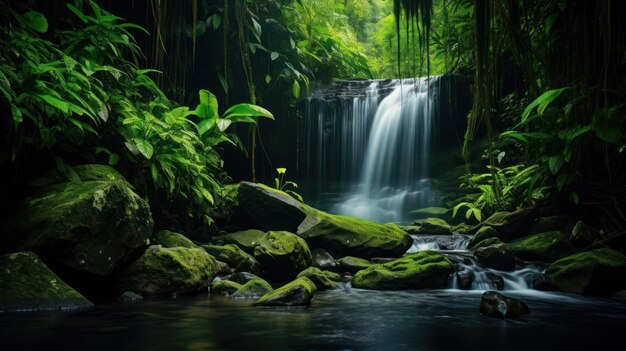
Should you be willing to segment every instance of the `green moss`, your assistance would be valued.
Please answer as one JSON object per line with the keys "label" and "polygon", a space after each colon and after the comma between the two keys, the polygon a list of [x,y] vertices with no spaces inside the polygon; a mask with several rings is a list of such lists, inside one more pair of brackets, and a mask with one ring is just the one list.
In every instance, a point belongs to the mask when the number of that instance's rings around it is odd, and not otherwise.
{"label": "green moss", "polygon": [[232,295],[242,287],[242,285],[238,283],[228,280],[219,280],[221,281],[214,282],[211,286],[210,293],[216,295]]}
{"label": "green moss", "polygon": [[430,288],[438,288],[446,286],[449,274],[454,270],[451,261],[440,253],[432,251],[421,251],[384,264],[376,264],[366,269],[356,273],[352,281],[352,286],[356,288],[383,290],[400,290]]}
{"label": "green moss", "polygon": [[198,293],[206,290],[210,283],[216,275],[219,268],[215,258],[200,248],[186,248],[182,247],[166,248],[157,245],[149,247],[139,259],[131,264],[122,272],[118,286],[119,291],[131,290],[145,296],[152,296],[176,293]]}
{"label": "green moss", "polygon": [[420,227],[418,234],[439,234],[443,235],[452,234],[451,226],[444,220],[439,218],[428,218],[423,221]]}
{"label": "green moss", "polygon": [[310,303],[316,290],[316,285],[309,279],[305,277],[301,277],[259,298],[254,304],[256,306],[308,306]]}
{"label": "green moss", "polygon": [[232,244],[236,245],[249,254],[253,254],[255,247],[260,237],[262,237],[265,233],[262,231],[254,229],[249,230],[241,231],[228,234],[223,239],[224,243],[228,244]]}
{"label": "green moss", "polygon": [[341,279],[341,275],[333,272],[327,271],[323,271],[318,268],[314,267],[310,267],[305,270],[299,273],[297,277],[306,277],[310,279],[316,286],[318,290],[331,289],[337,287],[338,283]]}
{"label": "green moss", "polygon": [[467,247],[471,249],[477,247],[477,244],[482,242],[487,239],[493,238],[497,238],[500,240],[498,232],[490,226],[486,225],[479,228],[470,241]]}
{"label": "green moss", "polygon": [[428,207],[409,212],[408,214],[411,218],[416,219],[439,218],[448,221],[451,219],[451,215],[452,211],[450,209],[441,207]]}
{"label": "green moss", "polygon": [[536,234],[522,238],[516,241],[512,242],[509,246],[516,256],[523,259],[530,259],[555,260],[569,255],[575,252],[575,249],[571,243],[567,240],[562,232],[555,231]]}
{"label": "green moss", "polygon": [[253,278],[240,287],[236,292],[232,294],[232,297],[237,298],[257,298],[273,291],[273,289],[269,283],[264,280],[260,278]]}
{"label": "green moss", "polygon": [[41,261],[37,255],[31,252],[20,252],[0,256],[0,312],[27,310],[50,310],[87,307],[93,305],[88,300],[58,277]]}
{"label": "green moss", "polygon": [[168,248],[177,247],[196,248],[199,247],[189,239],[183,235],[179,233],[174,232],[167,230],[163,230],[156,233],[153,238],[155,244]]}
{"label": "green moss", "polygon": [[411,245],[412,239],[394,223],[381,224],[353,217],[332,215],[321,211],[310,209],[309,214],[298,228],[298,234],[305,239],[312,247],[324,249],[336,257],[349,255],[361,257],[398,257],[405,253]]}
{"label": "green moss", "polygon": [[476,244],[472,246],[472,250],[475,250],[480,248],[485,247],[502,244],[502,242],[499,238],[495,237],[491,237],[483,240]]}
{"label": "green moss", "polygon": [[278,279],[293,278],[297,273],[311,265],[312,261],[311,253],[307,244],[303,239],[292,233],[284,231],[270,231],[259,239],[254,251],[254,255],[268,275]]}
{"label": "green moss", "polygon": [[[120,181],[126,183],[130,188],[131,186],[127,181],[117,170],[110,166],[99,164],[87,164],[72,167],[73,170],[82,181]],[[63,183],[69,181],[66,176],[65,176],[56,170],[53,170],[35,179],[29,183],[30,186],[39,187],[43,187],[55,184]]]}
{"label": "green moss", "polygon": [[215,245],[202,245],[202,248],[217,259],[227,263],[230,267],[235,267],[237,271],[241,271],[258,272],[260,268],[259,262],[253,257],[235,245],[231,244],[221,246]]}
{"label": "green moss", "polygon": [[341,270],[346,271],[344,272],[354,273],[372,266],[371,262],[365,259],[360,258],[351,256],[347,256],[338,260]]}
{"label": "green moss", "polygon": [[578,253],[558,260],[549,266],[545,272],[546,279],[549,284],[561,291],[579,294],[602,295],[609,295],[615,292],[626,288],[626,282],[624,278],[626,275],[626,257],[618,251],[606,248],[602,248],[594,250]]}

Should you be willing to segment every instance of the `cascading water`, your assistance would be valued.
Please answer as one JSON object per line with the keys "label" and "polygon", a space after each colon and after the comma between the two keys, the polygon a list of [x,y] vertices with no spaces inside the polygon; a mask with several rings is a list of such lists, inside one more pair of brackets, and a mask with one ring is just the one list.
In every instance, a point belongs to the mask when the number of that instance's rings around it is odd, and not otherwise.
{"label": "cascading water", "polygon": [[335,92],[319,91],[309,98],[306,112],[308,184],[316,194],[322,195],[315,204],[334,213],[350,215],[382,222],[403,222],[406,212],[421,207],[431,206],[437,203],[439,194],[431,188],[428,166],[432,134],[438,109],[437,97],[439,77],[370,82],[344,86]]}

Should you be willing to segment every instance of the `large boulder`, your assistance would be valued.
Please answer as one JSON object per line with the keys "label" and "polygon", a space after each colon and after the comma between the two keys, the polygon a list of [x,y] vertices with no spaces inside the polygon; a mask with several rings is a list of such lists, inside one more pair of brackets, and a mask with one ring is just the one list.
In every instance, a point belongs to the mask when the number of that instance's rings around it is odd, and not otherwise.
{"label": "large boulder", "polygon": [[479,262],[486,267],[504,271],[514,271],[516,262],[514,253],[510,250],[506,244],[498,244],[479,248],[474,253]]}
{"label": "large boulder", "polygon": [[245,217],[244,220],[252,224],[256,228],[266,231],[270,230],[295,232],[300,224],[305,218],[307,214],[306,206],[284,192],[271,188],[262,184],[246,182],[241,182],[239,186],[237,197],[238,204],[235,210],[235,220],[238,214]]}
{"label": "large boulder", "polygon": [[443,235],[447,235],[452,234],[451,226],[444,220],[439,218],[427,218],[421,223],[420,228],[417,234]]}
{"label": "large boulder", "polygon": [[527,305],[520,300],[506,296],[494,291],[486,291],[482,296],[479,310],[481,314],[488,317],[505,318],[514,318],[516,319],[530,312]]}
{"label": "large boulder", "polygon": [[259,239],[254,250],[254,257],[261,263],[262,269],[266,272],[267,276],[278,279],[290,279],[294,277],[301,271],[311,266],[312,258],[311,253],[307,244],[302,238],[292,233],[284,231],[270,231]]}
{"label": "large boulder", "polygon": [[346,272],[354,274],[361,270],[368,268],[373,265],[373,263],[365,259],[360,258],[351,256],[347,256],[338,260],[339,265],[342,272]]}
{"label": "large boulder", "polygon": [[411,237],[394,224],[381,224],[353,217],[332,215],[324,212],[311,209],[309,214],[298,228],[297,234],[306,240],[312,248],[322,248],[335,257],[354,256],[365,258],[378,257],[399,257],[411,247],[412,241]]}
{"label": "large boulder", "polygon": [[568,241],[563,233],[558,231],[551,231],[549,232],[541,233],[522,238],[510,243],[509,247],[518,258],[529,260],[543,260],[551,262],[555,260],[572,254],[576,251],[573,245]]}
{"label": "large boulder", "polygon": [[138,249],[147,246],[152,232],[153,222],[148,203],[132,191],[124,181],[80,181],[61,183],[43,188],[35,195],[26,199],[21,205],[16,215],[11,217],[0,235],[0,245],[3,251],[34,251],[47,262],[79,271],[100,275],[109,275],[119,266],[127,261],[130,255]]}
{"label": "large boulder", "polygon": [[92,306],[92,303],[58,277],[41,261],[37,255],[31,252],[20,252],[0,256],[0,312],[4,312],[32,310],[54,310],[79,308]]}
{"label": "large boulder", "polygon": [[311,251],[312,255],[312,266],[325,270],[335,270],[339,268],[339,263],[326,251],[322,249],[318,248]]}
{"label": "large boulder", "polygon": [[524,236],[528,234],[530,226],[533,224],[533,219],[536,212],[536,207],[525,207],[512,212],[497,212],[482,222],[479,226],[489,226],[495,229],[499,233],[499,237],[502,241],[507,242]]}
{"label": "large boulder", "polygon": [[440,253],[433,251],[420,251],[422,252],[413,253],[391,262],[383,264],[376,264],[364,270],[357,272],[352,281],[352,286],[358,288],[380,290],[404,290],[430,288],[441,288],[447,285],[448,277],[453,271],[453,266],[451,261]]}
{"label": "large boulder", "polygon": [[202,245],[202,248],[206,250],[209,254],[213,256],[218,260],[227,263],[230,267],[234,267],[236,272],[251,272],[256,273],[260,271],[260,264],[254,257],[242,250],[238,246],[231,244],[221,246],[217,245]]}
{"label": "large boulder", "polygon": [[141,257],[123,270],[119,278],[118,287],[119,291],[131,290],[144,296],[155,296],[179,293],[188,294],[206,292],[209,285],[216,275],[219,268],[216,259],[201,248],[187,248],[183,247],[165,248],[159,245],[149,247]]}
{"label": "large boulder", "polygon": [[468,250],[476,247],[478,243],[480,243],[488,239],[494,238],[498,238],[500,240],[498,232],[493,228],[489,226],[483,226],[479,228],[471,239],[468,245]]}
{"label": "large boulder", "polygon": [[255,278],[248,281],[232,294],[232,298],[247,299],[258,298],[269,293],[273,291],[273,289],[270,284],[266,281],[260,278]]}
{"label": "large boulder", "polygon": [[316,285],[311,280],[306,277],[301,277],[259,298],[254,304],[256,306],[309,306],[316,290]]}
{"label": "large boulder", "polygon": [[558,260],[549,266],[545,272],[545,277],[548,283],[553,287],[561,291],[578,294],[597,295],[603,295],[607,296],[618,291],[626,288],[626,257],[618,251],[606,248],[595,249],[595,250],[578,253]]}
{"label": "large boulder", "polygon": [[492,246],[493,245],[502,244],[502,242],[499,238],[495,237],[493,237],[481,241],[474,245],[472,245],[474,246],[470,249],[474,251],[482,247]]}
{"label": "large boulder", "polygon": [[297,277],[306,277],[310,279],[316,286],[318,290],[331,289],[337,287],[338,283],[341,279],[341,275],[340,274],[328,271],[323,271],[318,268],[314,267],[310,267],[305,270],[299,273]]}
{"label": "large boulder", "polygon": [[219,280],[211,284],[210,293],[213,295],[222,295],[229,296],[233,294],[241,288],[242,284],[233,281],[227,280]]}
{"label": "large boulder", "polygon": [[226,244],[232,244],[236,245],[247,253],[252,255],[259,238],[263,236],[266,233],[260,230],[252,229],[231,233],[224,236],[223,241]]}
{"label": "large boulder", "polygon": [[167,230],[162,230],[154,234],[153,239],[153,244],[160,245],[166,248],[179,247],[195,248],[199,247],[189,239],[182,234]]}

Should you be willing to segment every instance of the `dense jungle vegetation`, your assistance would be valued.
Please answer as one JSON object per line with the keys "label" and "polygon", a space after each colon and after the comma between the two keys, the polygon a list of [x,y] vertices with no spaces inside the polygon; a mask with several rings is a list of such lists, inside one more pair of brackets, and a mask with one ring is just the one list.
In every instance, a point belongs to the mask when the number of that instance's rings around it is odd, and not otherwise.
{"label": "dense jungle vegetation", "polygon": [[[6,213],[39,173],[52,169],[70,180],[81,179],[70,166],[93,162],[109,164],[125,175],[142,197],[149,199],[158,226],[174,223],[185,228],[213,222],[229,199],[230,176],[223,169],[222,153],[233,153],[233,144],[246,156],[248,180],[273,182],[274,173],[257,174],[259,158],[268,158],[259,139],[261,130],[276,120],[299,120],[298,104],[311,92],[314,83],[336,79],[413,77],[440,74],[465,76],[472,81],[473,108],[468,115],[463,147],[458,150],[468,166],[459,184],[466,195],[455,204],[455,215],[479,221],[496,212],[536,204],[549,205],[586,220],[604,230],[605,240],[624,236],[626,188],[624,153],[626,59],[624,22],[616,1],[514,0],[479,1],[465,0],[354,0],[180,1],[149,0],[129,2],[101,1],[2,1],[0,49],[0,152],[2,212]],[[469,157],[478,148],[482,157]]]}

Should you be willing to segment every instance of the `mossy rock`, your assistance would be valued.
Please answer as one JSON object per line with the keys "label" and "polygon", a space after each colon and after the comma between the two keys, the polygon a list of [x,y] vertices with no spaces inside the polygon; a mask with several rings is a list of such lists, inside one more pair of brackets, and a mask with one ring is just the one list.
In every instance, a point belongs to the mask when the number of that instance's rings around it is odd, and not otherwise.
{"label": "mossy rock", "polygon": [[232,295],[239,290],[242,286],[241,284],[228,280],[220,280],[212,283],[211,286],[210,293],[213,295],[221,295],[228,296]]}
{"label": "mossy rock", "polygon": [[448,235],[452,234],[451,226],[444,220],[439,218],[428,218],[421,224],[418,234],[443,235]]}
{"label": "mossy rock", "polygon": [[[287,231],[295,233],[298,227],[307,215],[306,206],[284,192],[274,189],[262,184],[246,182],[241,182],[238,189],[237,200],[238,204],[235,209],[234,218],[230,221],[243,221],[251,223],[256,228],[265,231]],[[246,218],[237,219],[238,215]]]}
{"label": "mossy rock", "polygon": [[292,233],[284,231],[270,231],[258,240],[257,245],[254,250],[254,256],[260,263],[267,276],[277,279],[291,279],[296,276],[299,272],[312,265],[312,256],[309,248],[306,242],[300,237]]}
{"label": "mossy rock", "polygon": [[395,224],[381,224],[353,217],[333,215],[310,208],[310,213],[298,228],[297,234],[306,240],[312,248],[322,248],[335,257],[354,256],[366,258],[377,257],[399,257],[411,247],[412,239]]}
{"label": "mossy rock", "polygon": [[109,275],[119,266],[126,262],[133,252],[148,245],[153,226],[153,222],[148,203],[132,191],[123,181],[82,181],[53,185],[39,190],[38,194],[28,198],[22,202],[15,216],[11,217],[1,231],[0,244],[4,251],[34,251],[47,262],[75,270],[100,275]]}
{"label": "mossy rock", "polygon": [[[80,179],[82,181],[120,181],[125,183],[132,188],[132,187],[122,175],[115,169],[109,165],[97,164],[87,164],[70,167]],[[44,187],[70,181],[66,176],[62,174],[57,170],[53,170],[46,173],[30,182],[29,181],[29,186],[38,187]]]}
{"label": "mossy rock", "polygon": [[516,259],[514,253],[510,249],[507,244],[498,244],[479,248],[473,252],[474,253],[479,262],[486,267],[504,271],[511,271],[515,270]]}
{"label": "mossy rock", "polygon": [[187,294],[206,292],[209,285],[216,275],[219,268],[216,260],[203,249],[199,248],[187,248],[183,247],[165,248],[159,245],[149,247],[141,257],[122,271],[118,284],[118,291],[130,290],[145,296],[154,296],[178,293]]}
{"label": "mossy rock", "polygon": [[166,248],[178,247],[195,248],[199,247],[189,239],[182,234],[167,230],[162,230],[153,235],[153,244],[162,246]]}
{"label": "mossy rock", "polygon": [[340,267],[341,271],[350,273],[354,274],[361,270],[368,268],[374,264],[366,259],[350,256],[346,256],[338,260]]}
{"label": "mossy rock", "polygon": [[399,228],[408,234],[413,235],[420,234],[420,226],[418,225],[408,225],[404,226],[398,226]]}
{"label": "mossy rock", "polygon": [[39,258],[34,252],[20,252],[0,256],[0,312],[52,310],[63,310],[89,307],[93,304],[53,273]]}
{"label": "mossy rock", "polygon": [[311,251],[312,255],[312,266],[319,268],[323,270],[335,270],[339,268],[339,263],[326,251],[322,249],[318,248]]}
{"label": "mossy rock", "polygon": [[484,226],[486,225],[494,228],[499,234],[500,239],[504,242],[509,242],[529,234],[529,227],[533,224],[533,220],[536,210],[534,207],[525,207],[512,212],[497,212],[495,213],[477,226]]}
{"label": "mossy rock", "polygon": [[312,299],[317,289],[315,284],[311,280],[306,277],[300,277],[261,297],[253,304],[256,306],[306,306],[310,305]]}
{"label": "mossy rock", "polygon": [[452,212],[449,208],[437,207],[427,207],[421,209],[415,210],[408,213],[408,216],[413,219],[419,219],[438,218],[442,219],[447,222],[452,219]]}
{"label": "mossy rock", "polygon": [[416,253],[410,254],[389,263],[383,264],[377,264],[356,273],[352,281],[352,287],[357,288],[380,290],[406,290],[430,288],[441,288],[446,286],[448,281],[448,277],[453,271],[453,266],[451,261],[443,255],[434,251],[422,251]]}
{"label": "mossy rock", "polygon": [[510,243],[509,247],[518,258],[529,260],[543,260],[551,262],[555,260],[572,254],[576,251],[573,245],[568,241],[563,233],[559,231],[551,231],[549,232],[541,233],[522,238]]}
{"label": "mossy rock", "polygon": [[472,233],[474,226],[464,223],[460,223],[451,228],[451,229],[453,233],[465,234],[469,234]]}
{"label": "mossy rock", "polygon": [[571,232],[570,236],[570,240],[575,246],[579,248],[583,248],[587,247],[591,245],[602,238],[602,235],[600,231],[592,227],[586,223],[582,221],[578,221],[574,226]]}
{"label": "mossy rock", "polygon": [[243,285],[249,281],[258,278],[260,278],[254,274],[247,272],[236,272],[228,277],[227,280],[233,281],[242,285]]}
{"label": "mossy rock", "polygon": [[235,298],[245,299],[258,298],[269,293],[273,291],[272,286],[266,281],[260,278],[253,278],[240,287],[237,291],[232,294],[232,297]]}
{"label": "mossy rock", "polygon": [[257,243],[259,238],[263,236],[266,233],[260,230],[252,229],[231,233],[224,236],[223,241],[226,244],[232,244],[236,245],[247,253],[253,255],[255,247]]}
{"label": "mossy rock", "polygon": [[557,231],[565,231],[569,226],[570,220],[568,216],[562,215],[556,215],[554,216],[538,217],[532,224],[529,229],[529,235],[537,234],[541,233]]}
{"label": "mossy rock", "polygon": [[472,247],[472,250],[476,250],[483,247],[486,247],[494,245],[502,244],[502,242],[499,238],[495,237],[491,237],[483,240],[476,244]]}
{"label": "mossy rock", "polygon": [[217,259],[226,263],[231,267],[235,267],[235,270],[241,272],[251,272],[256,273],[260,271],[260,264],[256,259],[235,245],[231,244],[221,246],[217,245],[202,245],[202,248]]}
{"label": "mossy rock", "polygon": [[496,238],[501,241],[499,237],[499,233],[493,228],[487,225],[486,225],[479,228],[474,235],[470,241],[468,245],[468,249],[476,248],[477,244],[491,238]]}
{"label": "mossy rock", "polygon": [[341,275],[336,273],[327,271],[323,271],[318,268],[314,267],[310,267],[305,270],[299,273],[297,277],[306,277],[310,279],[316,286],[318,290],[322,290],[331,289],[337,287],[338,283],[341,279]]}
{"label": "mossy rock", "polygon": [[558,290],[570,293],[592,295],[609,296],[617,291],[622,290],[626,288],[626,257],[618,251],[606,248],[602,248],[579,253],[560,259],[553,263],[546,269],[545,274],[546,280],[550,285]]}

